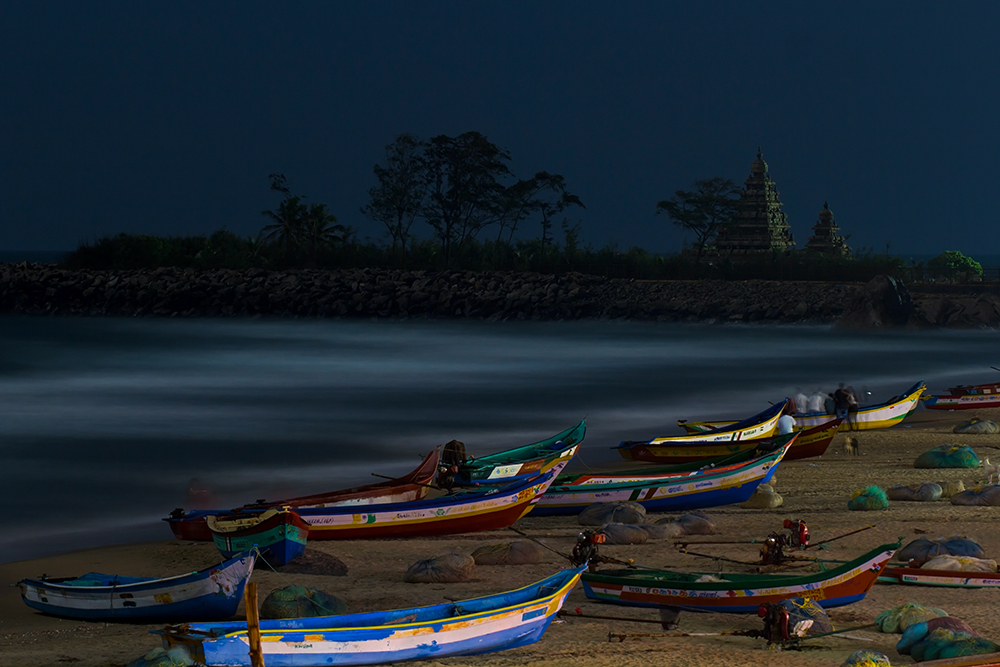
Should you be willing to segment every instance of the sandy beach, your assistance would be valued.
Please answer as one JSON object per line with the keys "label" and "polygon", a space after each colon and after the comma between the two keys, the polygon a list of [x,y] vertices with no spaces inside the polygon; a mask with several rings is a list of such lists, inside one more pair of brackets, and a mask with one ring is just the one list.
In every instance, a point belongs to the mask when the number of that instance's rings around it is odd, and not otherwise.
{"label": "sandy beach", "polygon": [[[955,412],[916,412],[897,428],[859,433],[861,456],[845,456],[840,434],[823,457],[782,463],[776,474],[776,489],[785,499],[782,507],[772,510],[744,510],[732,505],[704,510],[716,523],[722,539],[759,538],[776,529],[788,515],[806,520],[815,542],[874,523],[877,527],[835,542],[823,553],[831,559],[850,559],[881,543],[958,534],[974,537],[992,558],[1000,557],[1000,534],[991,528],[999,509],[956,506],[946,501],[931,503],[893,503],[883,512],[850,512],[846,502],[854,490],[874,483],[883,486],[924,481],[963,480],[967,488],[984,477],[980,470],[916,470],[912,465],[917,455],[938,444],[969,444],[981,458],[1000,459],[1000,436],[962,436],[951,433],[954,425],[974,415],[987,419],[1000,420],[999,409]],[[107,547],[0,565],[0,666],[39,667],[65,663],[86,666],[124,665],[159,645],[159,639],[148,632],[160,626],[89,623],[43,616],[25,607],[14,584],[23,577],[72,576],[95,570],[140,576],[165,576],[203,568],[221,560],[213,544],[173,541],[165,524],[163,541]],[[838,665],[857,648],[871,648],[887,654],[896,665],[913,662],[893,650],[899,635],[883,635],[871,628],[851,633],[861,639],[830,638],[812,641],[806,651],[768,651],[763,640],[741,637],[644,638],[608,643],[608,633],[662,633],[658,625],[570,618],[553,624],[538,644],[492,655],[445,659],[440,664],[495,666],[518,665],[624,667],[652,662],[674,666],[743,665]],[[553,552],[542,563],[528,566],[479,566],[472,581],[459,584],[427,585],[403,583],[402,574],[415,560],[450,552],[469,553],[483,544],[519,538],[511,530],[443,538],[310,543],[310,547],[336,556],[348,566],[348,576],[293,575],[258,569],[254,574],[262,598],[275,588],[298,583],[343,597],[352,613],[435,603],[494,593],[542,579],[566,563]],[[909,600],[937,606],[964,620],[988,638],[1000,639],[1000,620],[995,613],[1000,591],[877,585],[862,602],[829,611],[838,628],[872,623],[879,612]],[[714,571],[714,562],[678,553],[670,539],[639,545],[602,547],[603,554],[645,565],[693,571]],[[535,518],[528,514],[517,526],[555,549],[568,552],[579,530],[575,517]],[[680,623],[682,631],[709,632],[760,627],[758,618],[750,616],[683,613]],[[567,610],[581,609],[584,613],[652,619],[656,612],[589,603],[578,585],[567,601]],[[714,553],[738,559],[753,560],[758,552],[753,546],[726,546]]]}

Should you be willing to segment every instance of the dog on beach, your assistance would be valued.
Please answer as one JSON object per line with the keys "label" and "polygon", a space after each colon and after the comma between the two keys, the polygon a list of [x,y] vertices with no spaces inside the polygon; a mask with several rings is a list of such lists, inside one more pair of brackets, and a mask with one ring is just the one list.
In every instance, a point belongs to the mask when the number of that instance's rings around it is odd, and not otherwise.
{"label": "dog on beach", "polygon": [[993,484],[996,482],[1000,482],[1000,464],[991,464],[988,457],[983,460],[983,471],[987,476],[987,484]]}
{"label": "dog on beach", "polygon": [[845,440],[843,448],[845,455],[853,455],[855,456],[860,455],[859,442],[857,438],[849,435]]}

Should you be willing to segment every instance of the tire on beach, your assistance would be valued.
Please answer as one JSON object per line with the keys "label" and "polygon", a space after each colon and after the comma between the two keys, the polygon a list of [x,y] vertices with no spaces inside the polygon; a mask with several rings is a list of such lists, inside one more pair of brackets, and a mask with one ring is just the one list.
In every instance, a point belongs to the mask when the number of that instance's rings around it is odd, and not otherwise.
{"label": "tire on beach", "polygon": [[408,583],[456,583],[468,581],[474,572],[476,560],[471,556],[455,553],[450,553],[428,559],[418,561],[409,567],[404,575],[404,581]]}
{"label": "tire on beach", "polygon": [[528,540],[519,540],[511,542],[484,546],[475,550],[472,555],[476,565],[523,565],[540,563],[545,553],[545,549],[535,542]]}
{"label": "tire on beach", "polygon": [[295,585],[273,590],[265,599],[261,606],[260,613],[260,619],[270,620],[300,618],[309,618],[321,616],[339,615],[347,613],[348,609],[346,602],[332,595],[316,589]]}
{"label": "tire on beach", "polygon": [[601,526],[611,523],[638,524],[646,522],[646,509],[638,503],[627,501],[620,502],[607,502],[597,503],[587,506],[578,516],[578,525],[589,526]]}

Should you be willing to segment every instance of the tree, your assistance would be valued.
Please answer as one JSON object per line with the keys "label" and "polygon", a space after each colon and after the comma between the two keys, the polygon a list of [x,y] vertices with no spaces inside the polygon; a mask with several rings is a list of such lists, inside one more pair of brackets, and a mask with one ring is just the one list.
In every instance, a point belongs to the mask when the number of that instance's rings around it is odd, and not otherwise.
{"label": "tree", "polygon": [[284,174],[273,173],[268,176],[272,181],[270,189],[282,193],[284,197],[275,210],[266,210],[261,213],[273,221],[261,230],[264,241],[280,245],[287,249],[294,249],[298,247],[305,225],[305,221],[308,210],[301,197],[292,195],[287,185]]}
{"label": "tree", "polygon": [[301,238],[305,245],[308,255],[308,268],[316,268],[319,251],[324,248],[343,241],[346,228],[342,225],[337,223],[336,217],[330,212],[325,204],[317,203],[312,203],[305,215]]}
{"label": "tree", "polygon": [[943,253],[927,261],[927,269],[932,275],[953,279],[965,274],[966,278],[971,277],[982,277],[983,271],[980,263],[958,251],[944,251]]}
{"label": "tree", "polygon": [[508,242],[512,241],[520,222],[534,214],[540,214],[542,230],[541,242],[543,246],[553,241],[549,235],[552,227],[552,218],[570,206],[579,206],[586,209],[579,197],[568,192],[563,175],[537,172],[531,179],[521,180],[505,189],[501,202],[502,213],[498,220],[499,228],[497,240],[501,240],[503,233],[507,230]]}
{"label": "tree", "polygon": [[426,186],[422,153],[425,144],[414,136],[402,133],[390,144],[385,147],[386,158],[384,166],[376,164],[373,168],[378,184],[369,190],[370,202],[360,211],[374,221],[381,222],[386,228],[391,240],[391,251],[395,252],[398,245],[401,250],[405,251],[413,222],[420,213],[426,195]]}
{"label": "tree", "polygon": [[450,266],[453,248],[462,246],[466,240],[473,239],[480,230],[499,219],[503,211],[503,198],[506,189],[500,181],[512,175],[506,163],[510,161],[510,154],[489,141],[479,132],[468,132],[456,137],[442,135],[432,138],[425,147],[423,163],[427,193],[421,208],[421,215],[433,229],[443,251],[445,266]]}
{"label": "tree", "polygon": [[699,263],[709,241],[725,226],[733,222],[737,213],[739,200],[739,190],[733,181],[719,177],[695,181],[693,191],[677,190],[671,199],[660,201],[656,206],[656,214],[666,213],[674,224],[695,234],[696,260]]}

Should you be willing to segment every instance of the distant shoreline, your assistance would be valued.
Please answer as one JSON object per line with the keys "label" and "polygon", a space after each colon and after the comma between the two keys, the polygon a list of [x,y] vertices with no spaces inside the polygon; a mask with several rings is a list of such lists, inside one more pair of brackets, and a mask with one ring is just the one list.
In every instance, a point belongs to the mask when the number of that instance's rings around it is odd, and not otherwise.
{"label": "distant shoreline", "polygon": [[[318,270],[211,270],[168,268],[142,270],[64,271],[51,264],[0,264],[0,312],[9,314],[107,316],[439,319],[496,320],[563,320],[610,319],[720,323],[780,323],[833,324],[863,289],[864,284],[776,281],[646,281],[606,278],[576,273],[557,275],[505,272],[431,271],[400,271],[373,269]],[[997,286],[916,285],[911,287],[917,325],[953,328],[994,328],[1000,326],[1000,291]]]}

